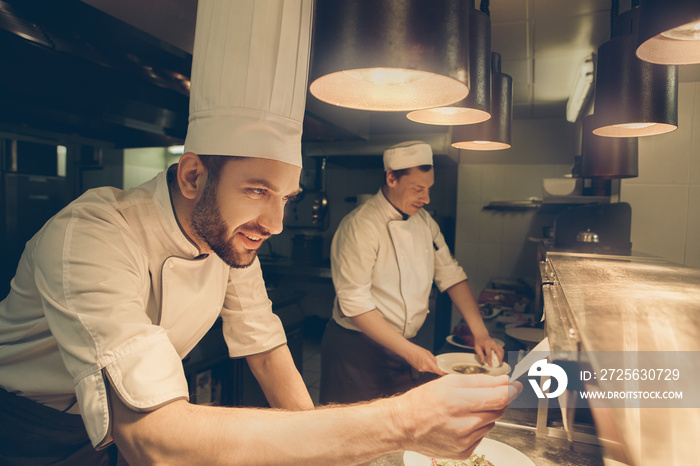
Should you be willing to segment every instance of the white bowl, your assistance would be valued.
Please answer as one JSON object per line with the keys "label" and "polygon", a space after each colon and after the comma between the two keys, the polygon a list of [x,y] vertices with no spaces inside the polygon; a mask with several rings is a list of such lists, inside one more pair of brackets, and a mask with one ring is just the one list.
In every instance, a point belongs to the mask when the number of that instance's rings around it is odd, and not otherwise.
{"label": "white bowl", "polygon": [[498,365],[497,355],[493,354],[493,365],[491,366],[486,365],[482,366],[477,358],[476,354],[470,353],[446,353],[436,356],[438,367],[446,373],[457,374],[463,373],[454,369],[458,366],[463,365],[483,367],[488,375],[496,376],[510,373],[510,367],[505,361],[500,365]]}
{"label": "white bowl", "polygon": [[580,188],[580,178],[543,178],[543,196],[565,196],[579,194]]}

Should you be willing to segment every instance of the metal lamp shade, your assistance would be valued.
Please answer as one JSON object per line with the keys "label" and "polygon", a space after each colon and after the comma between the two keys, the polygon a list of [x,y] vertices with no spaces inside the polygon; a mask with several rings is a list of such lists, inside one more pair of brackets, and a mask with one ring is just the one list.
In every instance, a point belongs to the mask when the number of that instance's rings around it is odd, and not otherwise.
{"label": "metal lamp shade", "polygon": [[500,72],[500,55],[493,52],[492,57],[491,84],[491,118],[486,121],[474,124],[454,126],[452,134],[452,147],[459,149],[487,151],[492,150],[503,150],[511,147],[512,99],[512,77]]}
{"label": "metal lamp shade", "polygon": [[490,119],[491,95],[491,27],[489,15],[475,9],[469,9],[469,94],[465,99],[451,106],[419,110],[408,113],[407,118],[420,123],[438,125],[461,125],[478,123]]}
{"label": "metal lamp shade", "polygon": [[598,136],[613,137],[640,137],[666,133],[677,129],[678,119],[677,101],[678,91],[678,73],[677,66],[658,65],[641,60],[635,55],[636,45],[636,34],[628,34],[611,39],[598,49],[598,66],[595,95],[595,128],[593,132]]}
{"label": "metal lamp shade", "polygon": [[449,105],[468,96],[469,4],[461,0],[359,0],[347,1],[317,0],[310,76],[312,81],[309,89],[312,95],[320,100],[334,105],[356,109],[379,111],[405,111]]}
{"label": "metal lamp shade", "polygon": [[651,63],[673,65],[700,64],[700,0],[641,0],[640,7],[639,29],[636,54],[641,59]]}
{"label": "metal lamp shade", "polygon": [[581,177],[588,178],[616,179],[638,177],[638,138],[615,138],[596,136],[593,131],[595,115],[589,115],[583,118],[582,158]]}

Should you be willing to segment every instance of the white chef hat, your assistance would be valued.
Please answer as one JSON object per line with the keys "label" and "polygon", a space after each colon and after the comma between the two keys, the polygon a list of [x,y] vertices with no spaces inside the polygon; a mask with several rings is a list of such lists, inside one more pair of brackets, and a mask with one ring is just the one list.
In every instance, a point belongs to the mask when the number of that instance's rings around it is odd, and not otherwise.
{"label": "white chef hat", "polygon": [[433,153],[430,145],[421,141],[407,141],[395,145],[385,150],[383,156],[384,167],[385,171],[390,170],[397,170],[425,165],[433,165]]}
{"label": "white chef hat", "polygon": [[189,124],[185,144],[185,151],[203,155],[223,155],[268,158],[301,167],[301,138],[307,86],[313,6],[313,0],[198,0],[191,82]]}

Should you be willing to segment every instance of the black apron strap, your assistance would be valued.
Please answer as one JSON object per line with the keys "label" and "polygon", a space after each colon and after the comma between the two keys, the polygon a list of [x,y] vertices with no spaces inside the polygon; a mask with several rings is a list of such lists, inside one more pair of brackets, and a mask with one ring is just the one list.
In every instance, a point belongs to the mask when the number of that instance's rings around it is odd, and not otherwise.
{"label": "black apron strap", "polygon": [[116,446],[112,445],[100,451],[95,450],[90,441],[81,416],[62,412],[20,396],[8,392],[0,387],[0,465],[46,465],[50,464],[65,465],[116,465],[118,457]]}

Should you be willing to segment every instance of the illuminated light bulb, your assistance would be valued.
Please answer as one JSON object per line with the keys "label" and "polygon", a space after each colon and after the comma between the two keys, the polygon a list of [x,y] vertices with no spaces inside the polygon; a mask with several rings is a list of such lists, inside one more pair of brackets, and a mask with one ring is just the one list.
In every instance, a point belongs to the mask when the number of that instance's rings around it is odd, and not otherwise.
{"label": "illuminated light bulb", "polygon": [[622,128],[635,129],[641,129],[650,127],[655,125],[657,123],[651,122],[653,123],[643,123],[638,123],[616,124],[615,123],[614,127]]}
{"label": "illuminated light bulb", "polygon": [[700,21],[696,21],[685,24],[661,33],[661,35],[670,39],[681,40],[688,40],[695,41],[700,40]]}
{"label": "illuminated light bulb", "polygon": [[468,112],[470,109],[462,107],[441,107],[439,108],[429,109],[428,111],[439,114],[444,115],[456,115]]}
{"label": "illuminated light bulb", "polygon": [[414,83],[430,77],[435,74],[423,71],[391,68],[368,68],[364,69],[343,70],[343,73],[357,80],[371,83],[379,85],[400,85]]}
{"label": "illuminated light bulb", "polygon": [[475,144],[489,144],[492,142],[490,141],[485,141],[477,140],[475,141],[471,141]]}

